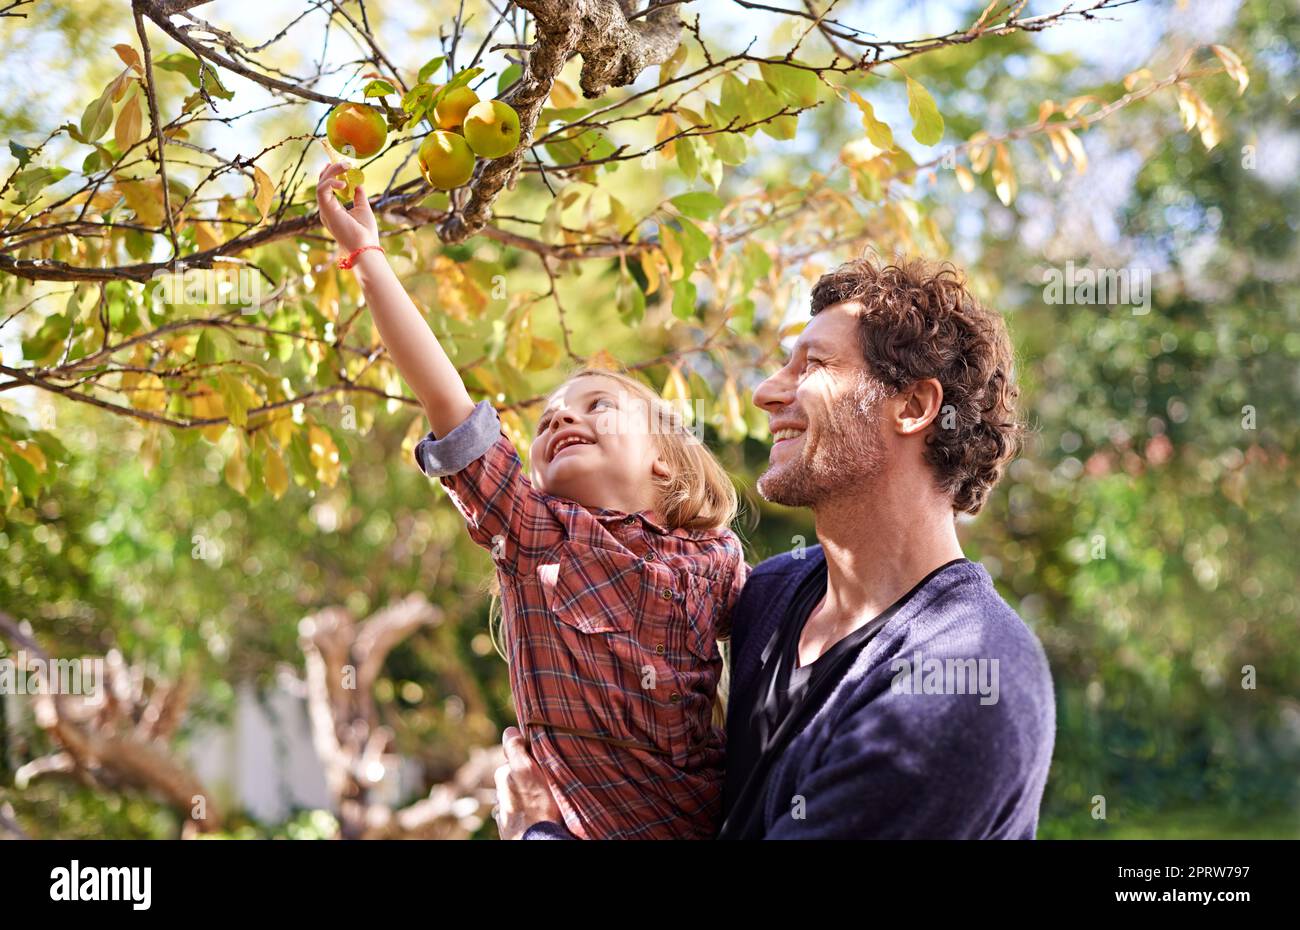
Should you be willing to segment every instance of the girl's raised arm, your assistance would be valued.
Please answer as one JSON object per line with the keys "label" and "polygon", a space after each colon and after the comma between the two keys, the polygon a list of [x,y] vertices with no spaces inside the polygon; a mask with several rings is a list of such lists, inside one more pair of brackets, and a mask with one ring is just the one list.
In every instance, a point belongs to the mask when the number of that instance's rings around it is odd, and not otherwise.
{"label": "girl's raised arm", "polygon": [[[435,436],[444,437],[468,417],[474,407],[460,376],[430,328],[398,279],[382,250],[371,249],[360,253],[353,266],[383,343],[405,381],[422,405]],[[350,253],[364,245],[379,245],[377,224],[361,185],[356,185],[353,208],[347,211],[332,191],[346,187],[339,177],[348,167],[344,162],[332,162],[323,168],[318,179],[317,198],[322,222],[343,250]]]}

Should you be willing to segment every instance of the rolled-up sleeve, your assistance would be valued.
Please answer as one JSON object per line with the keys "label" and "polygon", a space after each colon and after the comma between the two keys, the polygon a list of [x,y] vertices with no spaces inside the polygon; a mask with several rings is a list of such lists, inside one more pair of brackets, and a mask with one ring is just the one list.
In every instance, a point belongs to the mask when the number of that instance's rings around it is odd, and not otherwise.
{"label": "rolled-up sleeve", "polygon": [[461,471],[488,451],[501,433],[501,426],[497,414],[487,400],[479,402],[468,417],[440,440],[431,431],[417,443],[414,453],[417,464],[425,475],[432,478],[452,475]]}
{"label": "rolled-up sleeve", "polygon": [[417,443],[414,453],[417,464],[425,475],[438,478],[464,519],[472,540],[490,551],[499,568],[522,571],[521,563],[542,553],[562,536],[556,521],[523,472],[522,462],[510,439],[502,432],[498,415],[487,401],[480,401],[464,421],[440,439],[431,432]]}

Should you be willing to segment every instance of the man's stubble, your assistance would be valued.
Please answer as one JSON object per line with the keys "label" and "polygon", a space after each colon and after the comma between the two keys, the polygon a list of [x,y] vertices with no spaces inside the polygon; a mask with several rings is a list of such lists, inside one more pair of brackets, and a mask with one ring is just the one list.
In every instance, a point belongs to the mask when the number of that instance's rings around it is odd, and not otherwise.
{"label": "man's stubble", "polygon": [[880,434],[881,403],[890,394],[879,381],[864,375],[855,390],[840,397],[831,407],[829,421],[819,426],[815,445],[809,443],[807,434],[798,458],[783,464],[770,466],[757,481],[757,490],[767,501],[793,507],[816,507],[848,494],[867,493],[884,468],[886,456],[885,444]]}

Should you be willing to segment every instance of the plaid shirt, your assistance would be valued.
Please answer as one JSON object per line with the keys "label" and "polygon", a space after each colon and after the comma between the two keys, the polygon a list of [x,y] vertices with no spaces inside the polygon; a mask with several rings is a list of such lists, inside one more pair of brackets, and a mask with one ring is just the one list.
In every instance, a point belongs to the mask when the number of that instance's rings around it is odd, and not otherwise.
{"label": "plaid shirt", "polygon": [[712,838],[720,821],[725,735],[711,720],[722,663],[714,636],[737,598],[747,570],[738,538],[727,527],[709,531],[666,530],[647,512],[631,514],[583,505],[536,491],[523,472],[521,460],[489,403],[482,401],[467,420],[439,441],[431,431],[415,448],[416,461],[427,476],[439,478],[466,521],[472,539],[492,552],[500,581],[511,690],[519,721],[535,760],[547,774],[567,827],[578,836],[594,838]]}

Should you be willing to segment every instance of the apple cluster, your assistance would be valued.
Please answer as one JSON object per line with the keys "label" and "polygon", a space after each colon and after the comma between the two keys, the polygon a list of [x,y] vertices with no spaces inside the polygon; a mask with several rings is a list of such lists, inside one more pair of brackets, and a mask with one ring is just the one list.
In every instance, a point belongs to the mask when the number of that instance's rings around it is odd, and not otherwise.
{"label": "apple cluster", "polygon": [[418,151],[418,159],[423,176],[435,189],[450,190],[465,184],[471,177],[476,157],[497,158],[510,154],[517,148],[520,138],[519,114],[508,104],[499,100],[480,100],[472,89],[461,85],[449,91],[433,109],[433,122],[438,128],[424,139]]}
{"label": "apple cluster", "polygon": [[[520,142],[519,114],[508,104],[499,100],[481,100],[472,89],[461,85],[446,93],[432,111],[432,121],[437,128],[425,137],[417,152],[421,173],[434,188],[449,191],[464,184],[471,178],[476,157],[497,158],[512,153]],[[367,104],[348,102],[336,106],[327,119],[326,134],[330,146],[347,157],[362,159],[371,157],[381,150],[387,138],[387,121],[378,109]]]}

